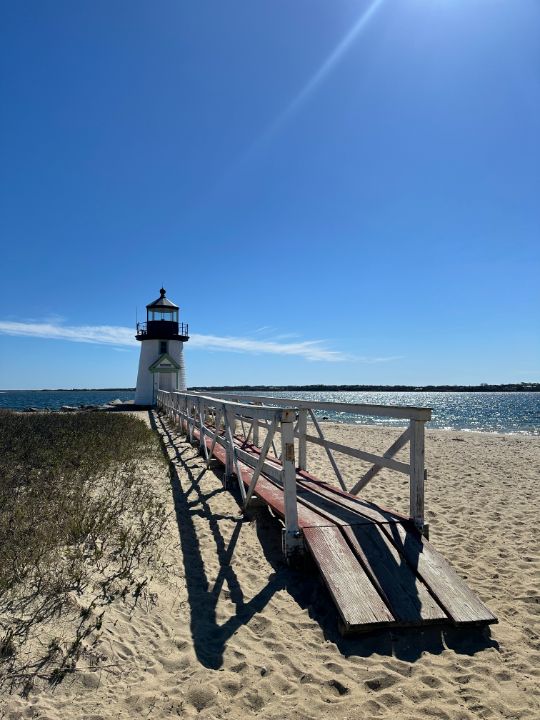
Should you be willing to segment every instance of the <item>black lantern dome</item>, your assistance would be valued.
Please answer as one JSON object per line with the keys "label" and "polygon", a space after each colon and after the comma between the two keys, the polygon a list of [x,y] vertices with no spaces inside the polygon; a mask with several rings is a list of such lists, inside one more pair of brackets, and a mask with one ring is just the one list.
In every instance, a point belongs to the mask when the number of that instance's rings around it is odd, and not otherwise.
{"label": "black lantern dome", "polygon": [[137,323],[137,330],[136,339],[140,341],[147,339],[174,339],[186,342],[189,338],[188,331],[188,325],[183,323],[179,323],[179,307],[166,297],[166,290],[162,287],[160,290],[160,297],[146,306],[147,310],[147,319],[146,323]]}

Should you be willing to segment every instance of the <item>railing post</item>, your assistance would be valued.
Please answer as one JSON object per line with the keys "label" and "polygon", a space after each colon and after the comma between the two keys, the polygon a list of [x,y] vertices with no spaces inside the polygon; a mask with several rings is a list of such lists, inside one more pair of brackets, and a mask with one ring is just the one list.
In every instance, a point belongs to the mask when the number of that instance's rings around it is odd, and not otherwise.
{"label": "railing post", "polygon": [[424,461],[424,421],[416,420],[410,419],[410,516],[420,531],[424,532],[424,482],[425,478]]}
{"label": "railing post", "polygon": [[188,437],[191,444],[193,443],[193,431],[194,419],[193,415],[194,403],[192,399],[188,397],[187,401],[188,421]]}
{"label": "railing post", "polygon": [[288,562],[303,551],[303,539],[298,523],[298,518],[296,484],[296,471],[294,437],[294,412],[285,410],[282,414],[281,427],[282,471],[282,477],[284,497],[285,521],[285,527],[283,531],[283,550]]}
{"label": "railing post", "polygon": [[307,430],[307,410],[301,408],[298,412],[298,429],[299,441],[298,446],[299,450],[298,455],[298,470],[307,470],[307,442],[306,438]]}
{"label": "railing post", "polygon": [[204,454],[205,443],[204,422],[204,407],[203,400],[199,398],[198,402],[199,424],[200,424],[199,431],[199,450],[201,454]]}
{"label": "railing post", "polygon": [[234,412],[224,406],[224,411],[223,415],[225,424],[226,456],[225,471],[225,486],[234,473],[234,435],[235,417]]}
{"label": "railing post", "polygon": [[179,401],[180,424],[180,434],[185,435],[184,417],[186,405],[186,399],[185,395],[181,395]]}
{"label": "railing post", "polygon": [[[254,418],[253,423],[254,421],[253,430],[253,444],[255,447],[259,447],[259,420],[258,418]],[[254,404],[256,405],[260,405],[260,403],[255,402]]]}

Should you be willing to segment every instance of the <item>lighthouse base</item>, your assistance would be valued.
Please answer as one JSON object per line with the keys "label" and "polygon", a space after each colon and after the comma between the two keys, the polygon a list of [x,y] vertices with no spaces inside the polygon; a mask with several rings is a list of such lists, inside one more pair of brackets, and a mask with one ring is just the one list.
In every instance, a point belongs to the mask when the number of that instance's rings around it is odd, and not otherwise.
{"label": "lighthouse base", "polygon": [[157,397],[157,391],[161,389],[167,391],[186,390],[185,377],[185,371],[183,351],[183,342],[175,340],[167,340],[167,353],[160,353],[163,341],[158,339],[149,339],[141,341],[141,349],[135,398],[135,405],[155,405]]}

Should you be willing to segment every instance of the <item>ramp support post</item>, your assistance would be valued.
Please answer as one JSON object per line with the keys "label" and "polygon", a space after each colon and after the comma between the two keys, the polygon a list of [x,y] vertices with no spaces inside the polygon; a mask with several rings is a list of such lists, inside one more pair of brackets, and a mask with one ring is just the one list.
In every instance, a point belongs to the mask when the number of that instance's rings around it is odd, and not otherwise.
{"label": "ramp support post", "polygon": [[281,429],[282,471],[282,479],[284,496],[285,526],[283,533],[283,550],[288,562],[293,561],[296,556],[304,552],[303,538],[298,523],[298,518],[296,484],[296,471],[294,437],[295,412],[286,410],[282,412]]}
{"label": "ramp support post", "polygon": [[[259,439],[259,418],[253,418],[253,437],[252,441],[254,446],[259,447],[260,440]],[[254,404],[256,405],[260,405],[262,403],[255,402]]]}
{"label": "ramp support post", "polygon": [[424,457],[424,421],[411,419],[410,422],[410,516],[419,530],[423,533],[424,523],[424,486],[425,480]]}
{"label": "ramp support post", "polygon": [[298,443],[298,470],[307,470],[307,441],[306,437],[307,433],[307,409],[300,409],[298,412],[298,423],[297,427],[299,440]]}
{"label": "ramp support post", "polygon": [[188,423],[188,399],[184,395],[182,403],[182,412],[183,414],[181,426],[182,428],[182,434],[187,437],[189,424]]}
{"label": "ramp support post", "polygon": [[193,425],[194,421],[193,414],[194,402],[192,399],[188,399],[188,403],[187,407],[188,411],[188,433],[189,443],[193,445]]}
{"label": "ramp support post", "polygon": [[235,417],[234,412],[227,408],[224,403],[223,410],[223,414],[225,426],[225,439],[226,443],[225,447],[226,453],[226,457],[224,481],[224,485],[227,486],[227,485],[234,474],[235,456],[234,449],[234,435]]}
{"label": "ramp support post", "polygon": [[198,401],[199,426],[199,451],[200,455],[205,454],[206,443],[205,445],[205,427],[204,416],[205,410],[203,402],[200,398]]}

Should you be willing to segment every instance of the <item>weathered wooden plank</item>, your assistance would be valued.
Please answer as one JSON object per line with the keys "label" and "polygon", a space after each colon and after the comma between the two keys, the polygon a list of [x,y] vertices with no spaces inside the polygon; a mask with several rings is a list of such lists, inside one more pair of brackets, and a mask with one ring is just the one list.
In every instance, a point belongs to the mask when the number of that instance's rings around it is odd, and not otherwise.
{"label": "weathered wooden plank", "polygon": [[[339,506],[342,506],[358,514],[358,519],[350,518],[344,522],[364,522],[369,519],[378,522],[398,522],[407,518],[405,516],[356,497],[327,483],[322,482],[305,471],[298,471],[296,480],[305,488],[311,490],[325,497]],[[268,468],[271,479],[279,483],[279,469],[281,465],[277,459],[267,456],[264,473]],[[246,454],[246,462],[255,466],[256,462],[253,458],[248,458],[248,451],[256,456],[260,455],[261,449],[251,445],[240,452],[240,458],[243,458],[242,451]],[[331,510],[330,506],[319,504],[320,510]],[[275,469],[269,466],[271,464],[275,465]],[[309,501],[309,497],[305,497],[305,501]]]}
{"label": "weathered wooden plank", "polygon": [[[285,519],[285,507],[283,490],[275,484],[262,476],[257,480],[256,495],[259,497],[277,513],[281,518]],[[298,523],[301,528],[312,526],[317,526],[330,524],[328,520],[322,518],[320,514],[313,512],[308,508],[304,506],[298,506]],[[249,487],[252,479],[253,469],[246,466],[239,462],[239,469],[242,476],[242,481],[245,486]],[[226,461],[226,453],[224,448],[217,444],[214,449],[214,457],[224,465]],[[207,445],[211,441],[206,438]]]}
{"label": "weathered wooden plank", "polygon": [[[325,496],[346,507],[376,522],[395,522],[409,519],[407,516],[384,507],[361,499],[335,486],[320,480],[306,471],[298,469],[297,479],[306,487]],[[267,469],[271,477],[278,483],[281,464],[277,459],[267,456],[264,473]],[[247,457],[251,453],[256,456],[260,454],[260,448],[253,445],[245,446],[246,454],[246,462],[255,466],[256,460]],[[272,463],[276,468],[270,467]]]}
{"label": "weathered wooden plank", "polygon": [[[342,521],[338,524],[349,523],[361,523],[369,521],[382,522],[397,522],[406,518],[402,515],[379,507],[349,494],[337,488],[321,482],[306,472],[302,471],[297,473],[297,480],[303,488],[317,493],[328,501],[333,502],[333,507],[322,500],[314,499],[298,489],[303,501],[318,512],[330,512],[334,517]],[[269,471],[271,479],[278,483],[280,482],[280,470],[281,464],[277,460],[268,457],[263,472]],[[248,457],[249,453],[253,453],[255,457],[261,453],[260,449],[253,446],[247,446],[244,451],[240,451],[240,458],[244,460],[244,453],[246,462],[255,466],[256,462],[253,457]],[[354,512],[356,517],[347,514],[347,510]],[[274,469],[270,464],[276,465]]]}
{"label": "weathered wooden plank", "polygon": [[495,623],[497,619],[439,552],[418,532],[413,529],[407,529],[401,524],[381,525],[382,529],[392,541],[400,553],[404,555],[409,565],[416,571],[454,623],[458,624],[473,623]]}
{"label": "weathered wooden plank", "polygon": [[337,527],[311,527],[304,530],[306,543],[319,569],[340,614],[347,630],[360,627],[369,628],[395,622],[395,618],[387,607]]}
{"label": "weathered wooden plank", "polygon": [[378,510],[397,518],[401,521],[410,521],[409,516],[382,505],[373,503],[362,499],[338,488],[337,486],[321,480],[307,471],[298,471],[298,477],[299,481],[308,481],[337,495],[348,498],[348,500],[373,509]]}
{"label": "weathered wooden plank", "polygon": [[[297,473],[298,482],[302,481],[305,486],[328,497],[336,502],[377,522],[391,522],[408,519],[408,517],[361,499],[328,483],[319,480],[307,472],[299,469]],[[267,456],[264,470],[272,479],[279,483],[280,481],[281,463],[275,458]],[[260,448],[250,445],[244,445],[244,449],[240,451],[240,458],[250,465],[255,466],[256,462],[255,457],[261,453]],[[341,498],[347,498],[344,503]]]}
{"label": "weathered wooden plank", "polygon": [[[400,522],[401,516],[353,497],[316,479],[304,472],[298,484],[298,523],[348,630],[363,629],[385,624],[422,624],[428,622],[443,622],[447,616],[456,624],[498,622],[495,617],[440,554],[412,526],[406,527]],[[268,478],[260,477],[256,492],[282,519],[285,514],[283,488]],[[239,469],[244,484],[249,486],[253,469],[240,463]],[[224,463],[226,459],[225,449],[216,443],[213,454]],[[211,444],[210,437],[204,441]]]}
{"label": "weathered wooden plank", "polygon": [[374,584],[379,588],[394,616],[403,625],[415,625],[449,620],[448,616],[432,597],[421,579],[416,575],[385,534],[376,524],[343,527],[343,531],[353,550],[357,555]]}
{"label": "weathered wooden plank", "polygon": [[373,520],[351,511],[332,500],[321,495],[298,483],[297,490],[297,498],[299,503],[319,514],[330,522],[340,526],[352,524],[363,524],[372,523]]}
{"label": "weathered wooden plank", "polygon": [[348,494],[338,491],[338,489],[321,483],[302,479],[299,484],[323,496],[371,521],[378,522],[398,522],[404,519],[403,515],[384,510],[373,504],[355,497],[348,496]]}

